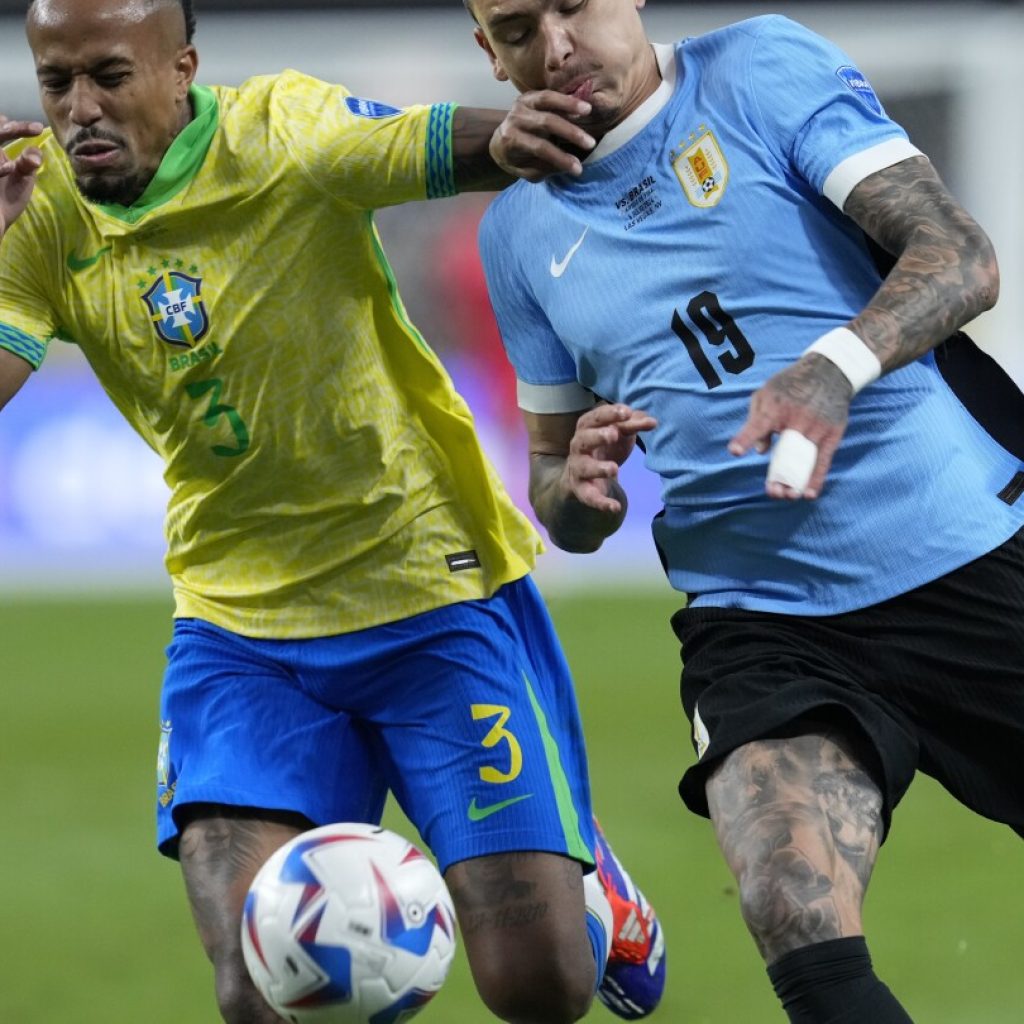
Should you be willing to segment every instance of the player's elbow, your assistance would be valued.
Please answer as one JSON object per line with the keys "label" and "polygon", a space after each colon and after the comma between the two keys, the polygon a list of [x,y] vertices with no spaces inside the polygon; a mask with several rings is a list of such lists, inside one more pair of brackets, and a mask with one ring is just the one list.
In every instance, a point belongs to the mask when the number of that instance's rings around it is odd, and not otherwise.
{"label": "player's elbow", "polygon": [[991,253],[991,262],[986,274],[980,297],[983,312],[993,308],[998,300],[1000,291],[1000,273],[994,250],[989,242]]}
{"label": "player's elbow", "polygon": [[572,554],[587,554],[598,551],[605,537],[587,529],[573,516],[567,515],[564,507],[554,509],[543,503],[535,503],[533,508],[538,520],[545,529],[549,540],[555,547]]}
{"label": "player's elbow", "polygon": [[618,513],[611,513],[588,508],[576,502],[567,503],[559,508],[557,514],[539,518],[547,530],[551,542],[560,549],[573,554],[589,554],[597,551],[606,539],[618,530],[622,523],[625,513],[624,495]]}
{"label": "player's elbow", "polygon": [[994,307],[998,299],[1000,290],[1000,273],[995,249],[989,237],[981,228],[976,226],[969,235],[964,246],[969,264],[974,270],[968,277],[970,306],[975,316]]}

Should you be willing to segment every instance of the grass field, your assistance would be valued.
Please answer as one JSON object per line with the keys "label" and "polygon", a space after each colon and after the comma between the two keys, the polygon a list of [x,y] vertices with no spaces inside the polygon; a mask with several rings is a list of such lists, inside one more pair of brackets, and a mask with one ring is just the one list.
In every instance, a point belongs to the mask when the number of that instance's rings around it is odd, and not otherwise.
{"label": "grass field", "polygon": [[[157,708],[163,647],[169,636],[169,605],[159,599],[15,602],[3,603],[0,644],[3,708],[0,723],[3,841],[0,845],[0,1022],[13,1024],[216,1024],[210,974],[192,930],[176,866],[156,856],[152,844]],[[596,803],[609,836],[659,909],[669,940],[669,984],[663,1007],[652,1020],[666,1024],[779,1024],[783,1021],[738,914],[731,879],[721,863],[707,823],[686,814],[675,794],[675,780],[692,757],[677,696],[677,654],[666,620],[674,605],[672,596],[623,596],[613,599],[554,598],[550,603],[576,673],[589,743]],[[877,968],[904,1001],[916,1021],[931,1024],[1020,1024],[1024,1019],[1024,974],[1019,965],[1024,942],[1024,852],[1009,830],[971,817],[928,780],[920,777],[897,815],[895,829],[881,856],[867,906],[867,925]],[[446,987],[419,1019],[440,1024],[484,1024],[491,1019],[476,1000],[461,956]],[[616,1020],[597,1006],[587,1020]]]}

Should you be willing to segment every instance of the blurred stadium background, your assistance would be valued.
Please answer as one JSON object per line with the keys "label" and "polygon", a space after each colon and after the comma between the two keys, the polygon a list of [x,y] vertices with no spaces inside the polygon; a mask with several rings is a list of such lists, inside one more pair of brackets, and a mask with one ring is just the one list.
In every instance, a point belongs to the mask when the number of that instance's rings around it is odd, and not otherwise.
{"label": "blurred stadium background", "polygon": [[[161,522],[165,493],[156,459],[121,422],[72,346],[54,345],[43,370],[0,416],[0,671],[4,697],[0,721],[0,930],[0,1021],[25,1024],[215,1022],[208,970],[192,931],[176,870],[152,853],[152,780],[157,738],[156,701],[171,610],[162,565]],[[663,581],[647,532],[657,490],[637,462],[625,478],[633,500],[626,527],[595,557],[546,554],[539,574],[576,672],[589,739],[597,805],[609,834],[662,911],[670,940],[670,987],[658,1019],[673,1024],[757,1024],[782,1020],[736,909],[736,898],[706,823],[687,817],[674,794],[674,781],[692,757],[677,697],[678,656],[666,619],[678,602]],[[673,4],[649,0],[645,19],[653,39],[669,41],[768,10],[789,14],[843,44],[998,245],[1004,281],[1001,304],[971,331],[1023,385],[1024,255],[1024,119],[1019,114],[1024,88],[1024,10],[1014,3]],[[921,778],[901,810],[869,896],[867,916],[876,962],[917,1020],[938,1024],[1007,1024],[1024,1021],[1024,981],[1017,965],[1024,935],[1020,910],[1024,871],[1019,845],[1007,830],[974,819]],[[289,66],[347,85],[354,93],[399,104],[443,100],[503,107],[511,93],[491,79],[459,0],[389,3],[197,0],[200,81],[229,84]],[[475,255],[475,228],[488,197],[471,197],[381,212],[378,221],[407,305],[470,401],[486,446],[519,505],[526,507],[525,443]],[[25,0],[0,0],[0,111],[12,117],[38,116],[33,73],[21,26]],[[472,993],[463,961],[424,1019],[466,1024],[488,1020]]]}

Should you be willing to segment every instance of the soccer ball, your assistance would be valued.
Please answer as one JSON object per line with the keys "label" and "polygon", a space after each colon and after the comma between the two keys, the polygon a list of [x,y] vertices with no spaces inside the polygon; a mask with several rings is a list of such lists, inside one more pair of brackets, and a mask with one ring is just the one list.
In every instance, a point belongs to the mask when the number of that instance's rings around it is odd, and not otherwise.
{"label": "soccer ball", "polygon": [[391,832],[373,825],[345,823],[326,825],[298,835],[273,854],[258,872],[247,894],[242,923],[242,943],[247,969],[266,1002],[285,1020],[297,1024],[397,1024],[414,1016],[441,988],[455,951],[455,917],[450,895],[435,865],[413,844]]}

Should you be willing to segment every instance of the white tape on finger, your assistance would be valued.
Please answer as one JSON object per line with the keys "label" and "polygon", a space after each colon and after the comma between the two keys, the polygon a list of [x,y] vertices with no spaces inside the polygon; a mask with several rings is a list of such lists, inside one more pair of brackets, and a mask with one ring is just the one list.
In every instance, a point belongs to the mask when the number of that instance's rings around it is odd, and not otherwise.
{"label": "white tape on finger", "polygon": [[768,470],[767,479],[769,483],[781,483],[803,494],[807,486],[817,462],[818,446],[795,429],[788,428],[783,430],[773,448]]}

